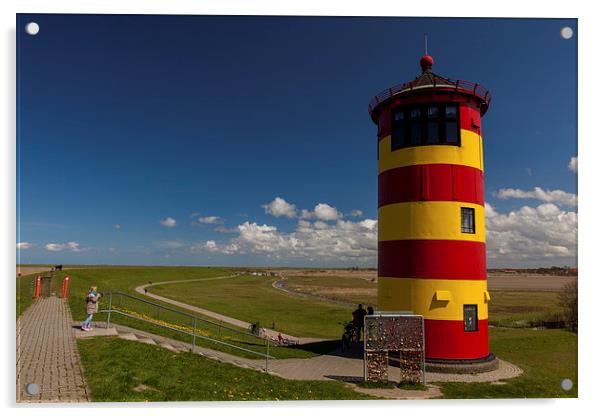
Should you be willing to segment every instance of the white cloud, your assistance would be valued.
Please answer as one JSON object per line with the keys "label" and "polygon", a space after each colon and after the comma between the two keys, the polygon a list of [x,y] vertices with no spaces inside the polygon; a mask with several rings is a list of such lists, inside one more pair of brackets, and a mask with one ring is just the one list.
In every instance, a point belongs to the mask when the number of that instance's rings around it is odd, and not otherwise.
{"label": "white cloud", "polygon": [[377,220],[367,219],[359,222],[339,220],[334,224],[329,224],[323,221],[312,222],[304,220],[299,220],[295,231],[288,233],[279,231],[276,226],[246,222],[238,226],[238,236],[230,240],[228,244],[222,245],[217,244],[212,248],[224,254],[253,254],[260,255],[273,259],[284,259],[289,260],[300,259],[308,261],[322,261],[342,263],[352,261],[356,264],[363,264],[374,267],[377,253]]}
{"label": "white cloud", "polygon": [[577,195],[560,190],[544,190],[540,187],[536,187],[531,191],[526,191],[519,189],[505,188],[495,192],[495,196],[500,199],[534,199],[546,202],[556,203],[567,206],[577,206]]}
{"label": "white cloud", "polygon": [[174,218],[170,217],[166,217],[166,218],[160,221],[160,224],[166,227],[175,227],[177,222],[176,221]]}
{"label": "white cloud", "polygon": [[19,250],[25,250],[29,249],[33,247],[33,244],[28,242],[19,242],[18,244],[17,242],[16,248]]}
{"label": "white cloud", "polygon": [[65,243],[49,243],[45,245],[45,248],[49,251],[57,252],[67,250],[71,251],[76,252],[82,251],[82,248],[81,248],[79,243],[75,242],[69,242]]}
{"label": "white cloud", "polygon": [[578,158],[577,156],[572,156],[568,165],[569,170],[570,170],[573,172],[578,173]]}
{"label": "white cloud", "polygon": [[310,219],[314,217],[314,213],[313,212],[306,209],[302,209],[300,217],[300,219]]}
{"label": "white cloud", "polygon": [[220,217],[216,216],[209,216],[205,217],[200,217],[198,218],[198,222],[202,224],[222,224],[224,223],[224,219]]}
{"label": "white cloud", "polygon": [[363,211],[358,209],[354,209],[356,210],[352,210],[349,215],[353,217],[361,217],[363,215]]}
{"label": "white cloud", "polygon": [[290,204],[282,198],[276,197],[273,201],[266,205],[261,206],[264,208],[265,212],[275,217],[279,217],[284,216],[290,218],[294,218],[296,215],[296,208],[294,204]]}
{"label": "white cloud", "polygon": [[120,230],[121,229],[121,225],[119,224],[115,224],[114,227],[116,230]]}
{"label": "white cloud", "polygon": [[577,213],[572,211],[565,211],[551,203],[542,204],[535,208],[524,206],[517,210],[504,214],[499,213],[490,205],[486,203],[485,207],[487,234],[487,250],[489,259],[513,261],[539,260],[563,258],[575,258],[577,251]]}
{"label": "white cloud", "polygon": [[205,244],[205,249],[210,252],[216,252],[220,249],[217,246],[216,242],[212,240],[208,240]]}
{"label": "white cloud", "polygon": [[314,211],[315,217],[321,220],[326,221],[330,221],[339,219],[342,215],[338,211],[336,208],[324,203],[320,203],[315,206]]}

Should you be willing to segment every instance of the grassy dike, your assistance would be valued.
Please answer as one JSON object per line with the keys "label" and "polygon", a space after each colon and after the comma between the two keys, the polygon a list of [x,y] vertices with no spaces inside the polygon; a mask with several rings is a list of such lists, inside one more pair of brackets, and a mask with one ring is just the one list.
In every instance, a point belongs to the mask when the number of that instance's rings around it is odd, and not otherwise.
{"label": "grassy dike", "polygon": [[174,353],[159,347],[115,338],[90,338],[78,340],[78,346],[93,401],[114,402],[159,401],[222,401],[287,400],[348,400],[373,399],[373,397],[357,393],[341,382],[335,381],[301,381],[287,380],[256,371],[237,367],[229,364],[218,363],[191,353]]}
{"label": "grassy dike", "polygon": [[[112,267],[68,270],[65,274],[70,275],[70,283],[68,301],[74,320],[78,321],[85,319],[85,307],[84,298],[90,286],[96,285],[99,291],[105,293],[118,291],[127,293],[142,299],[144,296],[134,291],[136,287],[149,282],[156,283],[177,280],[189,280],[208,279],[231,275],[231,270],[209,267]],[[203,335],[217,338],[260,353],[265,353],[266,349],[263,341],[251,337],[247,335],[221,331],[219,336],[215,327],[205,327]],[[113,314],[111,318],[112,322],[136,328],[147,332],[168,337],[185,342],[191,342],[191,336],[137,320]],[[131,303],[123,305],[113,305],[135,310],[142,313],[148,317],[187,327],[192,331],[192,323],[190,319],[174,313],[162,311],[157,315],[156,309],[140,303]],[[271,346],[270,355],[276,358],[305,358],[317,355],[309,348],[297,348],[277,347]],[[197,339],[197,346],[210,348],[247,358],[258,359],[263,357],[237,349]],[[153,302],[190,314],[190,311],[149,298]],[[108,298],[105,296],[99,305],[101,309],[107,306]],[[106,314],[98,314],[94,320],[101,321],[106,319]],[[216,284],[222,280],[210,280],[206,283]],[[239,332],[245,329],[229,326]]]}

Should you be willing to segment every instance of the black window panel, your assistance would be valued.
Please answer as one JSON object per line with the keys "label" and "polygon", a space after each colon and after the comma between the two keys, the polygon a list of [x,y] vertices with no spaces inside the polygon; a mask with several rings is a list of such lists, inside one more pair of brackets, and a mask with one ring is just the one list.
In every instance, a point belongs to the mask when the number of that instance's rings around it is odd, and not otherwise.
{"label": "black window panel", "polygon": [[405,119],[405,115],[403,111],[398,111],[394,113],[394,122],[397,122],[402,121]]}
{"label": "black window panel", "polygon": [[455,105],[446,105],[445,108],[445,115],[446,119],[457,119],[458,115],[458,107]]}
{"label": "black window panel", "polygon": [[420,123],[413,123],[411,126],[411,136],[410,141],[411,145],[417,145],[421,144],[422,132],[422,124]]}
{"label": "black window panel", "polygon": [[446,133],[445,135],[446,143],[455,144],[459,143],[459,127],[458,122],[446,122],[445,125]]}
{"label": "black window panel", "polygon": [[397,125],[393,126],[392,133],[391,150],[397,150],[406,146],[405,139],[406,134],[405,133],[405,127],[402,123],[401,125]]}
{"label": "black window panel", "polygon": [[460,145],[460,133],[458,117],[459,115],[459,108],[457,104],[453,103],[442,103],[438,104],[428,104],[397,108],[392,111],[391,116],[391,152],[403,148],[424,145]]}
{"label": "black window panel", "polygon": [[474,208],[465,207],[461,207],[461,233],[470,233],[475,234],[475,212]]}
{"label": "black window panel", "polygon": [[478,332],[478,313],[477,305],[464,305],[464,332]]}
{"label": "black window panel", "polygon": [[438,118],[439,111],[438,110],[438,106],[429,106],[428,105],[427,116],[429,119]]}
{"label": "black window panel", "polygon": [[439,143],[439,133],[440,127],[439,123],[435,122],[429,122],[427,126],[427,143],[430,144],[435,144]]}

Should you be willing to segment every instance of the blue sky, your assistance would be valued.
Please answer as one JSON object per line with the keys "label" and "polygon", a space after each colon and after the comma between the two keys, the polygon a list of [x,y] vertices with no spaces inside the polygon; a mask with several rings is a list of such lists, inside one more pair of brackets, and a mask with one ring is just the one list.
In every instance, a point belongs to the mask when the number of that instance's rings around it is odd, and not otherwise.
{"label": "blue sky", "polygon": [[[490,267],[575,264],[576,248],[576,171],[569,169],[570,160],[577,155],[577,24],[575,19],[483,19],[170,16],[17,15],[18,136],[18,252],[23,263],[198,264],[332,266],[375,265],[376,253],[376,130],[366,113],[370,97],[390,86],[413,79],[420,71],[418,62],[424,51],[423,34],[427,32],[437,74],[483,83],[493,94],[492,104],[483,121],[489,262]],[[32,37],[22,29],[30,21],[38,22],[41,31]],[[565,40],[559,33],[566,26],[573,28],[574,36]]]}

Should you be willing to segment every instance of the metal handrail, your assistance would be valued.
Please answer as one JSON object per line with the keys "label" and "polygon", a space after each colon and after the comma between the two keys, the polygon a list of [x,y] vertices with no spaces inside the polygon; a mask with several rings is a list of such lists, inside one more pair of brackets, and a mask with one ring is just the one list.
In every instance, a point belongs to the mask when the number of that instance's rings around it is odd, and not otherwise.
{"label": "metal handrail", "polygon": [[252,336],[259,339],[264,339],[263,337],[255,335],[255,334],[248,332],[241,331],[230,327],[225,326],[220,323],[207,319],[203,318],[166,306],[141,298],[133,296],[127,293],[121,292],[109,292],[108,295],[110,296],[114,294],[135,300],[158,308],[185,316],[192,319],[196,319],[202,322],[208,323],[232,332],[248,336]]}
{"label": "metal handrail", "polygon": [[[489,91],[480,84],[469,81],[441,77],[451,84],[437,84],[433,83],[432,86],[439,88],[448,88],[456,91],[461,90],[477,96],[484,100],[488,106],[492,98]],[[413,86],[414,81],[410,81],[384,90],[372,98],[368,106],[368,111],[370,115],[377,106],[384,101],[402,92],[411,91],[420,87],[426,87],[422,85],[415,87]]]}
{"label": "metal handrail", "polygon": [[[268,372],[268,364],[270,358],[274,359],[276,357],[269,355],[270,341],[268,337],[264,338],[249,332],[249,333],[230,328],[212,321],[168,307],[140,298],[121,292],[110,292],[106,294],[109,298],[108,303],[108,309],[102,309],[97,312],[102,313],[107,313],[107,320],[106,324],[108,329],[110,324],[111,314],[117,314],[145,322],[181,333],[192,336],[192,352],[196,346],[196,339],[198,338],[218,344],[233,348],[265,358],[265,371]],[[113,299],[114,295],[131,299],[157,308],[184,316],[193,320],[193,332],[188,331],[147,319],[126,312],[114,306]],[[197,333],[198,325],[198,321],[216,326],[220,334],[222,329],[235,333],[265,341],[266,354],[255,351],[227,342],[223,341]]]}

